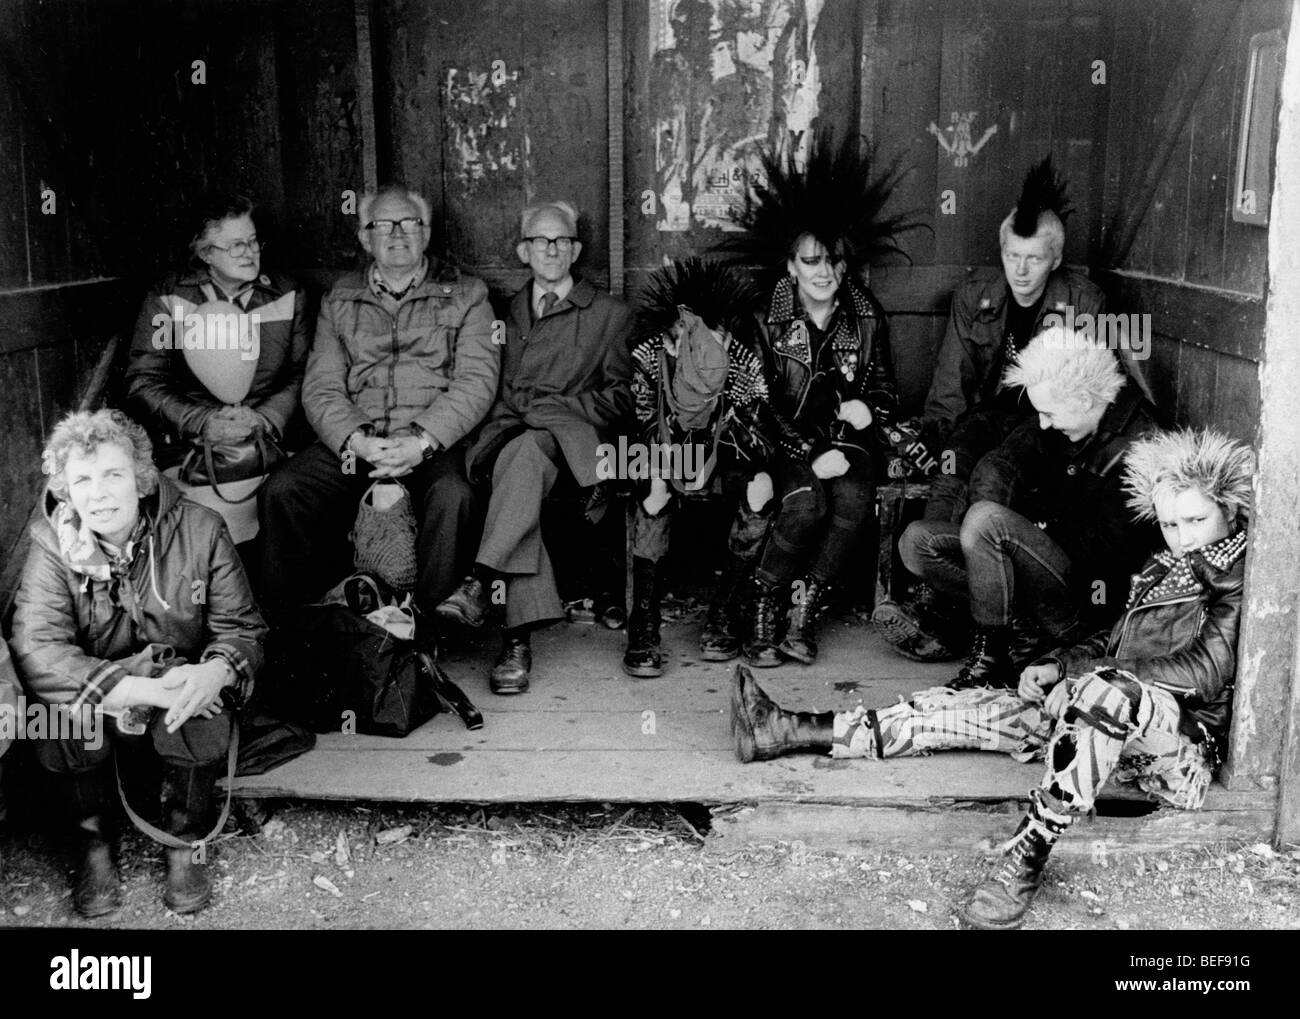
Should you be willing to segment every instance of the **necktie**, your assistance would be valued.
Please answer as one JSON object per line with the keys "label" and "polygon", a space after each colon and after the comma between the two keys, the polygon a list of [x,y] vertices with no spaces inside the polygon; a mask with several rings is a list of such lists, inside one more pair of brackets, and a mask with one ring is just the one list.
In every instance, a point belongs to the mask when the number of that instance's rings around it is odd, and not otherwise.
{"label": "necktie", "polygon": [[541,298],[540,307],[538,318],[546,317],[554,307],[558,299],[556,294],[552,292],[545,292]]}

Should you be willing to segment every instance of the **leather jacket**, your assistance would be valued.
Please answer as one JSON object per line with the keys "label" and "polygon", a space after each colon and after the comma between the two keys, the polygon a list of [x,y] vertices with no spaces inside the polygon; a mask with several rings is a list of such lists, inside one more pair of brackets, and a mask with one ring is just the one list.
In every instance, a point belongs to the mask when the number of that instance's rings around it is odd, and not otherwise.
{"label": "leather jacket", "polygon": [[1236,664],[1236,648],[1243,596],[1246,531],[1242,531],[1176,560],[1168,551],[1154,555],[1132,579],[1126,610],[1113,627],[1067,649],[1057,651],[1044,660],[1056,660],[1063,675],[1078,676],[1099,667],[1110,666],[1131,672],[1139,681],[1173,693],[1182,708],[1181,730],[1197,743],[1209,740],[1221,760],[1226,745]]}
{"label": "leather jacket", "polygon": [[119,663],[153,644],[165,645],[191,664],[221,656],[234,668],[237,679],[232,691],[238,700],[247,700],[263,660],[263,644],[267,628],[256,605],[242,565],[223,520],[215,511],[181,498],[172,482],[163,476],[156,492],[140,500],[144,525],[132,541],[125,569],[111,569],[93,540],[72,540],[79,523],[73,513],[70,534],[63,504],[46,495],[47,520],[33,525],[31,544],[16,599],[11,645],[21,678],[30,693],[49,703],[98,704],[128,674]]}
{"label": "leather jacket", "polygon": [[[839,304],[828,321],[823,340],[815,346],[793,280],[787,275],[775,287],[766,313],[757,320],[758,351],[767,381],[776,444],[784,455],[809,463],[838,445],[855,445],[867,449],[879,449],[882,435],[896,417],[898,401],[886,315],[874,296],[847,275],[838,293]],[[872,411],[873,425],[859,433],[835,416],[840,403],[855,399],[864,402]]]}
{"label": "leather jacket", "polygon": [[[932,382],[925,402],[924,423],[935,449],[942,448],[959,419],[988,403],[1001,383],[994,371],[1002,367],[999,356],[1005,336],[1009,296],[1005,274],[999,268],[977,268],[953,293],[947,330],[938,352]],[[1034,332],[1042,328],[1046,315],[1063,316],[1069,307],[1077,314],[1095,316],[1104,309],[1105,299],[1100,289],[1076,271],[1061,266],[1049,274]]]}
{"label": "leather jacket", "polygon": [[[133,415],[153,428],[161,444],[187,447],[201,438],[206,420],[221,404],[188,368],[181,342],[184,317],[213,297],[222,297],[205,269],[167,276],[150,291],[138,315],[127,366],[128,397]],[[259,319],[257,368],[243,404],[263,415],[281,439],[298,409],[310,341],[303,291],[287,276],[262,274],[253,282],[245,310]],[[170,346],[160,346],[159,338],[168,339]],[[168,332],[160,338],[160,323]]]}
{"label": "leather jacket", "polygon": [[1028,472],[1035,480],[1028,513],[1065,552],[1072,563],[1071,579],[1078,604],[1092,611],[1096,625],[1108,624],[1117,616],[1114,608],[1132,573],[1160,541],[1154,525],[1134,524],[1123,488],[1122,467],[1124,455],[1134,441],[1158,430],[1155,411],[1133,384],[1126,384],[1106,411],[1095,432],[1080,443],[1072,443],[1058,431],[1041,429],[1037,420],[1029,420],[1020,428],[1039,431],[1044,458]]}

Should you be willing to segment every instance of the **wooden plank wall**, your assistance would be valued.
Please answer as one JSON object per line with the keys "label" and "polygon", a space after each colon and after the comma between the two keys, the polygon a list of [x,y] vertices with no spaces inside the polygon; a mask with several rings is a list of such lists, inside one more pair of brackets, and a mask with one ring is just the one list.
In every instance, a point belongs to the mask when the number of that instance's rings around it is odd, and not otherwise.
{"label": "wooden plank wall", "polygon": [[606,4],[601,0],[447,0],[436,5],[398,0],[376,0],[376,107],[384,130],[380,132],[379,177],[399,178],[430,196],[436,214],[433,247],[486,278],[498,293],[515,290],[527,278],[515,253],[520,212],[529,202],[568,197],[581,209],[582,270],[600,285],[608,286],[608,213]]}
{"label": "wooden plank wall", "polygon": [[[909,233],[904,244],[913,262],[872,269],[872,285],[889,313],[904,409],[918,412],[928,384],[952,289],[971,265],[997,265],[997,226],[1013,204],[1026,167],[1050,151],[1072,182],[1076,208],[1066,248],[1067,261],[1086,264],[1101,218],[1100,195],[1090,184],[1101,172],[1107,91],[1089,85],[1090,60],[1106,52],[1105,2],[1093,0],[1046,4],[1022,0],[985,0],[957,5],[931,0],[827,0],[811,28],[809,44],[820,68],[819,122],[841,130],[861,130],[878,142],[883,157],[902,156],[911,171],[896,198],[898,205],[930,212],[934,231]],[[653,3],[625,3],[629,130],[625,158],[628,267],[633,278],[660,265],[662,259],[705,248],[723,236],[720,229],[694,220],[688,229],[667,229],[662,208],[646,214],[645,190],[663,191],[656,161],[666,122],[693,131],[682,144],[693,153],[710,143],[727,96],[740,87],[715,70],[720,47],[733,54],[761,36],[762,24],[682,19],[671,49],[651,34],[662,22]],[[745,101],[770,111],[767,140],[781,127],[785,36],[777,40],[770,82],[745,82]],[[968,130],[976,150],[958,165],[955,134]],[[764,12],[783,11],[797,24],[804,4],[788,4]],[[943,193],[951,192],[956,211],[941,212]],[[997,130],[979,144],[988,127]]]}
{"label": "wooden plank wall", "polygon": [[[1234,171],[1251,35],[1286,26],[1289,5],[1283,0],[1231,4],[1164,0],[1151,4],[1115,7],[1108,72],[1112,86],[1106,160],[1107,226],[1113,230],[1163,134],[1177,130],[1175,145],[1130,250],[1118,264],[1104,263],[1103,283],[1117,309],[1152,312],[1154,341],[1148,373],[1159,404],[1175,424],[1217,425],[1243,441],[1257,442],[1267,228],[1232,222],[1228,191]],[[1210,72],[1181,127],[1165,117],[1179,91],[1188,89],[1189,68],[1202,58],[1211,60]],[[1222,38],[1196,39],[1196,27],[1210,23],[1225,9],[1231,15]],[[1100,255],[1105,259],[1107,238],[1103,238]]]}
{"label": "wooden plank wall", "polygon": [[[263,263],[304,269],[345,267],[355,256],[355,222],[341,213],[340,190],[361,187],[352,0],[322,0],[309,5],[241,0],[11,0],[0,7],[0,393],[0,429],[0,563],[11,553],[40,485],[39,453],[51,423],[68,410],[109,335],[128,331],[148,280],[181,262],[191,226],[185,210],[206,189],[243,190],[262,205],[261,235],[271,241]],[[42,215],[42,191],[53,190],[56,211]],[[204,60],[205,83],[194,82],[196,60]]]}

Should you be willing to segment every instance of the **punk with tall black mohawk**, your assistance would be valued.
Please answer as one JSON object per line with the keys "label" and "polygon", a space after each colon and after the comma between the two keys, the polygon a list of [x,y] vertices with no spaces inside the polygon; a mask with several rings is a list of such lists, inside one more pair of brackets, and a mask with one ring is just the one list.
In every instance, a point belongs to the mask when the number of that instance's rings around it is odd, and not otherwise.
{"label": "punk with tall black mohawk", "polygon": [[875,463],[882,457],[880,434],[896,415],[897,395],[885,313],[858,274],[875,256],[900,252],[896,235],[919,224],[914,214],[883,212],[902,175],[896,163],[880,172],[867,142],[854,134],[838,140],[824,131],[815,138],[802,169],[792,157],[763,156],[764,183],[754,188],[736,219],[742,229],[719,246],[721,251],[766,270],[766,292],[755,308],[758,348],[769,390],[776,452],[770,471],[759,474],[753,487],[777,507],[766,543],[755,567],[743,654],[752,665],[777,666],[785,659],[811,664],[816,658],[815,626],[827,595],[875,506]]}
{"label": "punk with tall black mohawk", "polygon": [[782,157],[764,151],[760,158],[764,181],[747,193],[744,206],[733,217],[741,229],[718,244],[718,252],[762,269],[772,277],[771,282],[784,273],[802,237],[810,235],[845,263],[850,274],[856,277],[872,261],[892,254],[908,258],[897,242],[898,235],[925,226],[916,211],[896,211],[886,216],[885,209],[904,175],[899,159],[879,168],[874,148],[861,136],[849,133],[837,142],[830,131],[819,131],[801,169],[792,152]]}
{"label": "punk with tall black mohawk", "polygon": [[760,362],[752,348],[752,309],[760,295],[750,275],[718,261],[691,258],[674,262],[651,274],[637,294],[638,338],[633,349],[632,389],[642,450],[650,451],[648,463],[628,463],[637,496],[633,535],[633,596],[623,668],[630,676],[653,677],[663,673],[660,639],[661,562],[668,549],[673,513],[680,500],[707,490],[714,477],[739,506],[722,581],[713,596],[699,643],[702,658],[721,662],[739,655],[739,595],[752,569],[753,547],[765,531],[767,519],[750,510],[740,497],[745,484],[768,465],[767,387]]}
{"label": "punk with tall black mohawk", "polygon": [[[904,562],[919,562],[935,530],[960,524],[969,505],[983,498],[1008,505],[1014,478],[1000,476],[985,463],[973,490],[970,482],[976,462],[1000,446],[1008,461],[1028,462],[1040,437],[1037,429],[1016,429],[1035,414],[1021,390],[1001,385],[1004,370],[1033,337],[1071,308],[1076,319],[1094,321],[1104,308],[1104,295],[1086,276],[1063,265],[1066,221],[1071,211],[1065,182],[1049,155],[1028,169],[1015,204],[998,226],[1001,267],[976,268],[954,291],[947,328],[938,352],[913,454],[916,459],[944,464],[945,470],[930,477],[931,491],[922,519],[910,526],[899,542]],[[906,657],[926,661],[955,658],[967,638],[969,607],[917,581],[908,599],[880,601],[872,618],[881,635]]]}

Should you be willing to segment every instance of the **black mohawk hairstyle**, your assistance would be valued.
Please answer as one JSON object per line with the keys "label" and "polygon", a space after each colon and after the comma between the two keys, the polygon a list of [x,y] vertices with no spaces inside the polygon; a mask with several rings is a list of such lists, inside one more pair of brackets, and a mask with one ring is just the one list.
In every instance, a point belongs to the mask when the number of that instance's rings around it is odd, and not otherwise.
{"label": "black mohawk hairstyle", "polygon": [[917,209],[885,215],[883,211],[904,174],[900,156],[882,169],[877,167],[877,149],[862,136],[850,133],[837,142],[832,132],[823,129],[814,137],[803,172],[798,169],[792,152],[780,159],[767,149],[760,155],[765,182],[748,191],[743,208],[732,215],[742,230],[723,239],[714,249],[733,259],[759,265],[771,271],[782,271],[799,236],[811,234],[831,251],[843,256],[854,272],[881,255],[896,253],[911,261],[896,241],[897,234],[925,225]]}
{"label": "black mohawk hairstyle", "polygon": [[669,331],[679,314],[678,307],[684,305],[701,318],[709,328],[739,334],[739,325],[760,301],[761,293],[748,274],[716,260],[706,260],[693,256],[673,262],[649,275],[637,292],[638,332],[643,338]]}
{"label": "black mohawk hairstyle", "polygon": [[1028,238],[1037,233],[1040,215],[1046,211],[1054,212],[1063,224],[1073,210],[1066,196],[1066,183],[1053,168],[1052,157],[1049,155],[1032,167],[1026,175],[1016,206],[1011,229],[1017,236]]}

